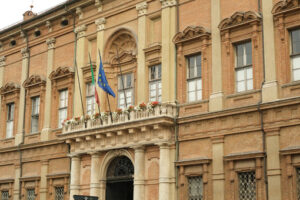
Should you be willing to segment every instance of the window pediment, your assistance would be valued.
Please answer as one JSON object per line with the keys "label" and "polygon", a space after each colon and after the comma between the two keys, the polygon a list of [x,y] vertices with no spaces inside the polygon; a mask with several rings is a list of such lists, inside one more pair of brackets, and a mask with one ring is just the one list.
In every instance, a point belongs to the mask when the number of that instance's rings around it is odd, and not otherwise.
{"label": "window pediment", "polygon": [[20,88],[20,87],[19,85],[15,83],[10,82],[8,83],[2,87],[1,88],[0,90],[2,95],[10,93],[19,92]]}
{"label": "window pediment", "polygon": [[221,31],[227,29],[233,28],[238,26],[242,26],[243,25],[248,24],[255,21],[260,21],[261,19],[261,15],[255,12],[251,11],[246,11],[248,12],[238,12],[234,13],[231,17],[223,19],[218,26]]}
{"label": "window pediment", "polygon": [[26,88],[34,87],[35,86],[43,85],[47,82],[46,81],[45,77],[38,75],[32,75],[24,81],[23,86]]}
{"label": "window pediment", "polygon": [[119,54],[119,58],[117,57],[113,57],[111,62],[113,66],[115,66],[119,64],[119,61],[121,65],[131,64],[131,63],[135,62],[137,58],[136,59],[136,54],[134,52],[130,51],[124,51]]}
{"label": "window pediment", "polygon": [[292,8],[300,7],[299,6],[299,0],[282,0],[280,1],[274,5],[273,10],[272,8],[272,13],[275,14],[288,10]]}
{"label": "window pediment", "polygon": [[49,77],[52,80],[60,79],[61,78],[71,75],[73,76],[74,72],[72,68],[70,67],[60,67],[58,68],[54,71],[52,71]]}
{"label": "window pediment", "polygon": [[175,44],[180,43],[191,40],[201,37],[210,37],[210,32],[203,27],[201,26],[189,26],[182,31],[183,32],[178,32],[173,39],[173,41]]}

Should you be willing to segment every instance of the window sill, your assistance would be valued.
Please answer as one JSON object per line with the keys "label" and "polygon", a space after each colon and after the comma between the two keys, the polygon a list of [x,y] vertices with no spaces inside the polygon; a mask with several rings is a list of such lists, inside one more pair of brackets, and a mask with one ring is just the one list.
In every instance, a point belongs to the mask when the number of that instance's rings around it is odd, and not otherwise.
{"label": "window sill", "polygon": [[16,138],[14,137],[10,137],[12,138],[7,138],[0,140],[4,142],[14,140]]}
{"label": "window sill", "polygon": [[251,94],[253,94],[261,92],[261,90],[248,90],[250,91],[246,91],[233,94],[227,95],[226,98],[232,98],[239,97]]}
{"label": "window sill", "polygon": [[300,80],[296,80],[298,81],[292,81],[292,82],[281,85],[282,88],[287,88],[287,87],[300,85]]}
{"label": "window sill", "polygon": [[184,103],[179,105],[179,107],[190,106],[198,104],[207,103],[210,101],[208,100],[198,100],[200,101],[196,101]]}

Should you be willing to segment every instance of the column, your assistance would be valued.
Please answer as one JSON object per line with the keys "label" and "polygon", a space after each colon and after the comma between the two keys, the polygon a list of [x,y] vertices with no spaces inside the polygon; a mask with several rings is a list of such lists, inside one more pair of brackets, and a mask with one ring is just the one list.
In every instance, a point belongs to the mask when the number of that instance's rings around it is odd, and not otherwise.
{"label": "column", "polygon": [[137,72],[137,88],[138,92],[137,99],[137,103],[141,102],[145,102],[148,100],[146,99],[147,95],[146,92],[149,91],[144,88],[147,88],[146,76],[147,76],[146,72],[145,59],[145,55],[144,50],[146,47],[146,42],[147,34],[146,36],[147,31],[146,26],[146,22],[147,18],[146,17],[148,5],[147,2],[141,2],[136,5],[136,9],[138,12],[138,45]]}
{"label": "column", "polygon": [[225,185],[224,166],[223,162],[224,150],[224,140],[223,135],[222,137],[218,137],[212,138],[212,165],[213,169],[212,170],[213,190],[213,200],[224,200],[225,196],[225,192],[224,190]]}
{"label": "column", "polygon": [[71,172],[70,189],[70,199],[74,198],[73,197],[73,195],[77,195],[79,194],[80,184],[80,156],[78,155],[71,155]]}
{"label": "column", "polygon": [[272,12],[273,2],[272,0],[263,0],[262,3],[263,24],[264,26],[263,30],[264,40],[264,51],[265,73],[265,82],[263,86],[262,93],[262,100],[263,102],[267,102],[274,101],[278,99],[278,85],[276,75],[275,54],[275,50],[274,29],[274,24]]}
{"label": "column", "polygon": [[177,3],[176,0],[160,0],[162,4],[161,18],[162,20],[162,48],[161,52],[162,60],[162,102],[174,102],[176,97],[175,96],[175,59],[174,60],[175,52],[175,46],[172,40],[176,33],[176,6]]}
{"label": "column", "polygon": [[40,177],[41,175],[40,184],[40,191],[39,189],[40,195],[40,199],[47,199],[47,195],[48,191],[47,184],[48,166],[49,164],[48,160],[42,160],[41,163],[41,173]]}
{"label": "column", "polygon": [[91,170],[90,187],[90,195],[92,196],[96,196],[100,198],[100,179],[99,175],[100,167],[100,159],[99,161],[100,156],[98,152],[92,152],[91,154],[90,152],[91,158]]}
{"label": "column", "polygon": [[279,144],[280,136],[279,129],[276,129],[272,130],[266,130],[266,143],[267,163],[267,167],[268,187],[269,199],[276,200],[281,200],[281,174],[280,161],[279,148],[280,150]]}
{"label": "column", "polygon": [[144,146],[137,146],[139,147],[135,147],[135,155],[134,168],[135,166],[134,175],[134,200],[141,200],[145,199],[145,151]]}
{"label": "column", "polygon": [[223,101],[222,80],[222,71],[221,50],[221,35],[218,26],[221,20],[220,5],[220,0],[211,0],[211,25],[212,47],[212,94],[210,95],[209,106],[209,111],[218,111],[223,109]]}
{"label": "column", "polygon": [[14,183],[13,196],[13,200],[19,200],[19,195],[22,195],[19,193],[20,189],[19,191],[20,187],[20,182],[19,178],[20,180],[21,169],[19,164],[16,164],[15,167],[15,172]]}
{"label": "column", "polygon": [[49,139],[49,135],[51,134],[51,127],[50,123],[51,111],[51,94],[52,88],[51,81],[49,78],[50,73],[52,72],[52,68],[54,61],[54,56],[55,42],[55,38],[50,38],[46,40],[46,44],[48,45],[47,60],[47,65],[46,74],[47,72],[46,79],[46,87],[45,104],[44,121],[43,128],[41,134],[41,141],[45,141]]}
{"label": "column", "polygon": [[[20,98],[18,114],[18,122],[17,133],[15,137],[15,145],[17,145],[21,143],[22,141],[22,137],[24,124],[24,120],[25,104],[25,88],[21,86],[20,89]],[[22,57],[22,65],[21,80],[20,85],[22,85],[27,78],[28,77],[29,59],[29,49],[26,47],[21,49]]]}
{"label": "column", "polygon": [[[6,66],[6,61],[5,63],[6,57],[4,56],[0,56],[0,89],[3,85],[4,70],[5,64]],[[1,114],[1,110],[2,106],[1,106],[0,107],[0,112]],[[0,99],[0,105],[1,105],[1,98]]]}
{"label": "column", "polygon": [[161,143],[163,144],[159,144],[160,150],[159,169],[159,200],[171,200],[170,195],[170,163],[170,155],[169,144],[165,143]]}
{"label": "column", "polygon": [[[74,99],[73,116],[77,117],[83,115],[82,104],[85,105],[85,102],[80,101],[84,101],[85,97],[81,99],[80,92],[80,88],[82,93],[85,87],[83,79],[82,69],[81,68],[85,66],[85,45],[86,41],[85,32],[87,28],[85,24],[80,26],[75,28],[75,32],[77,35],[77,50],[76,57],[78,73],[76,69],[75,69],[74,92]],[[80,83],[80,87],[79,89],[78,77]]]}
{"label": "column", "polygon": [[[101,56],[103,58],[104,49],[104,32],[106,20],[105,18],[100,18],[94,21],[97,27],[97,51],[100,50]],[[96,86],[100,101],[100,109],[101,111],[105,111],[107,102],[106,101],[106,93],[99,87],[97,87]],[[99,80],[98,79],[99,68],[100,58],[98,52],[97,53],[97,66],[96,70],[97,78],[95,81]],[[103,60],[102,58],[102,62]]]}

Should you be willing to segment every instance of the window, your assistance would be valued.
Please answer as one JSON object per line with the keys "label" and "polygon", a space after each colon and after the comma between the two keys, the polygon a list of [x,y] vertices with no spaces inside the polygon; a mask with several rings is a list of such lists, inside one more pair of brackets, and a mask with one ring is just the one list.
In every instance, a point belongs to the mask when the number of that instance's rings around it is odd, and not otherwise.
{"label": "window", "polygon": [[9,200],[9,192],[7,191],[1,191],[1,200]]}
{"label": "window", "polygon": [[203,183],[202,178],[201,176],[197,176],[195,177],[188,177],[188,187],[189,189],[188,194],[189,200],[202,200],[203,198]]}
{"label": "window", "polygon": [[64,198],[64,187],[55,187],[55,200],[63,200]]}
{"label": "window", "polygon": [[93,83],[88,83],[86,86],[86,104],[87,114],[90,115],[94,113],[95,109],[95,85],[91,84]]}
{"label": "window", "polygon": [[161,102],[161,64],[157,65],[156,65],[149,68],[149,100],[152,101],[157,101]]}
{"label": "window", "polygon": [[14,103],[9,103],[11,104],[7,104],[7,114],[6,129],[6,138],[10,138],[13,137],[13,133],[14,113]]}
{"label": "window", "polygon": [[236,45],[236,70],[235,68],[236,74],[236,90],[237,92],[241,92],[254,89],[253,88],[253,80],[252,61],[252,47],[251,42],[248,42]]}
{"label": "window", "polygon": [[188,58],[188,77],[187,81],[188,87],[188,101],[190,102],[200,100],[202,99],[202,82],[201,63],[201,55],[197,55],[189,57]]}
{"label": "window", "polygon": [[255,171],[251,171],[249,172],[242,172],[238,173],[238,177],[239,185],[239,200],[256,200],[256,186]]}
{"label": "window", "polygon": [[39,113],[40,101],[40,97],[33,97],[31,100],[32,104],[31,117],[31,133],[35,133],[38,132],[39,124]]}
{"label": "window", "polygon": [[[128,74],[124,74],[121,78],[121,76],[118,77],[118,107],[121,108],[125,108],[127,103],[127,106],[135,104],[134,103],[133,95],[134,90],[133,75],[132,73]],[[126,96],[126,102],[125,99],[125,94]]]}
{"label": "window", "polygon": [[26,192],[27,193],[26,196],[27,197],[26,200],[35,200],[35,190],[33,189],[27,189]]}
{"label": "window", "polygon": [[58,123],[58,127],[60,128],[62,127],[62,123],[67,117],[68,98],[68,90],[61,90],[59,93],[59,110]]}
{"label": "window", "polygon": [[296,182],[297,190],[297,200],[300,200],[300,168],[296,168],[297,176],[296,174],[297,178],[297,184]]}
{"label": "window", "polygon": [[292,76],[293,81],[295,81],[300,80],[300,29],[295,30],[291,31],[291,37],[292,45],[291,43],[292,49],[291,59],[292,67]]}

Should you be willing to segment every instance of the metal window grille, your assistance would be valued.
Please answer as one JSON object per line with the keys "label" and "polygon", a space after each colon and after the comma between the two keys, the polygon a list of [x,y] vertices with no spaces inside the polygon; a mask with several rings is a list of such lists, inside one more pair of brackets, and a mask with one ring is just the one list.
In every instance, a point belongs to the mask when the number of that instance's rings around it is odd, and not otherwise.
{"label": "metal window grille", "polygon": [[203,183],[201,175],[196,177],[188,177],[188,181],[189,193],[189,200],[203,200]]}
{"label": "metal window grille", "polygon": [[252,171],[248,172],[244,172],[238,173],[239,185],[239,200],[256,200],[256,186],[255,171]]}
{"label": "metal window grille", "polygon": [[7,191],[2,191],[1,194],[1,200],[9,200],[9,192]]}
{"label": "metal window grille", "polygon": [[27,200],[35,200],[35,190],[33,189],[27,189]]}
{"label": "metal window grille", "polygon": [[297,187],[297,200],[300,200],[300,168],[298,168],[296,169],[297,175],[297,185],[296,183]]}
{"label": "metal window grille", "polygon": [[63,200],[64,198],[64,187],[55,187],[55,200]]}

